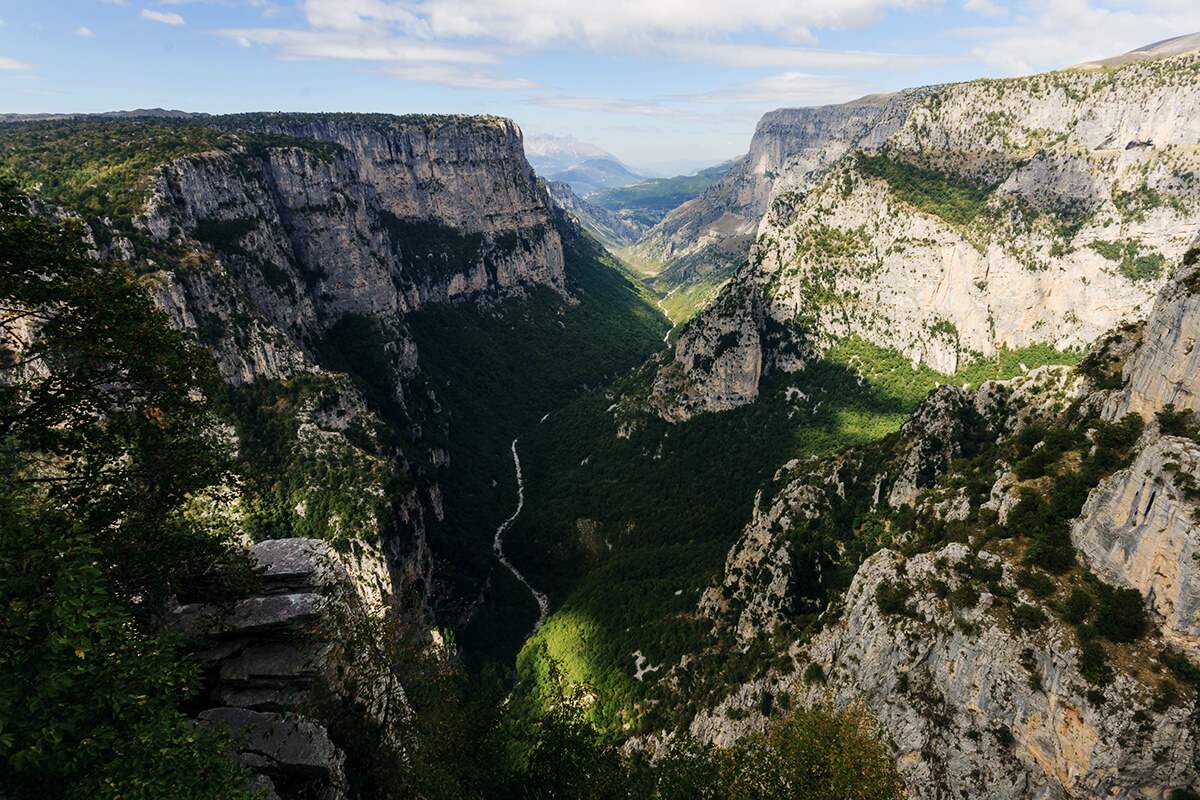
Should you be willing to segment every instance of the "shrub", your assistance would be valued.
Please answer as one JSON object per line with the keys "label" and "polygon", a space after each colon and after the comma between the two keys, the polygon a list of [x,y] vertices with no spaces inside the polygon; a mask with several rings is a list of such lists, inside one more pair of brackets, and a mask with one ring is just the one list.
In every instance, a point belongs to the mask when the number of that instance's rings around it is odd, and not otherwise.
{"label": "shrub", "polygon": [[1065,620],[1071,624],[1076,625],[1083,623],[1094,605],[1094,599],[1090,593],[1079,587],[1074,587],[1066,599],[1062,602],[1060,609]]}
{"label": "shrub", "polygon": [[1168,404],[1162,409],[1156,415],[1161,432],[1166,435],[1188,437],[1195,436],[1197,427],[1195,413],[1190,410],[1175,411],[1174,404]]}
{"label": "shrub", "polygon": [[1049,577],[1038,571],[1030,569],[1022,569],[1017,574],[1016,579],[1019,586],[1026,589],[1037,598],[1044,598],[1049,596],[1055,592],[1055,585]]}
{"label": "shrub", "polygon": [[875,597],[878,608],[885,615],[901,615],[912,616],[914,612],[909,604],[909,597],[912,591],[902,582],[888,580],[880,583],[877,588]]}
{"label": "shrub", "polygon": [[1044,626],[1048,621],[1044,612],[1038,607],[1027,604],[1018,604],[1011,610],[1013,621],[1016,626],[1027,631],[1035,631]]}
{"label": "shrub", "polygon": [[802,677],[804,682],[808,684],[824,684],[827,679],[822,666],[818,663],[812,662],[805,669]]}
{"label": "shrub", "polygon": [[1096,617],[1096,627],[1100,634],[1114,642],[1132,642],[1144,635],[1147,625],[1147,621],[1143,598],[1140,593],[1133,589],[1108,587],[1101,584],[1103,588],[1100,594]]}
{"label": "shrub", "polygon": [[950,605],[955,608],[973,608],[978,604],[980,597],[980,591],[975,587],[969,584],[964,583],[950,593],[949,598]]}
{"label": "shrub", "polygon": [[1082,641],[1079,662],[1079,668],[1082,675],[1089,684],[1100,687],[1110,684],[1113,678],[1113,671],[1107,660],[1107,655],[1102,645],[1093,640]]}

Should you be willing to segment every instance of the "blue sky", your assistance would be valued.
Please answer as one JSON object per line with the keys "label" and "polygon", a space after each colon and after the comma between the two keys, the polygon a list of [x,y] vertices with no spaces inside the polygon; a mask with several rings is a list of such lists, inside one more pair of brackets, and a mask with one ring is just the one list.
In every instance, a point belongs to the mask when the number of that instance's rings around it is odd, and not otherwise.
{"label": "blue sky", "polygon": [[672,161],[714,162],[744,152],[758,117],[771,108],[839,102],[876,91],[977,77],[1024,74],[1123,52],[1159,39],[1200,30],[1199,0],[589,0],[0,0],[0,112],[93,111],[158,106],[215,113],[260,110],[496,113],[512,117],[529,133],[569,134],[609,149],[635,166]]}

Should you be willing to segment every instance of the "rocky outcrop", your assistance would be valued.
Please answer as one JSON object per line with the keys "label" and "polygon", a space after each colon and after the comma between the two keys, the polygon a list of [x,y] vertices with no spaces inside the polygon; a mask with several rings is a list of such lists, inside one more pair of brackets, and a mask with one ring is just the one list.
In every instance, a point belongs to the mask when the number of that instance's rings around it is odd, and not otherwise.
{"label": "rocky outcrop", "polygon": [[[816,348],[840,337],[855,335],[947,373],[1000,349],[1046,343],[1062,349],[1080,348],[1123,321],[1145,317],[1166,277],[1166,267],[1184,256],[1200,222],[1200,158],[1197,154],[1200,54],[1128,64],[1107,73],[1071,71],[1000,81],[978,81],[931,89],[913,100],[901,121],[874,141],[858,143],[816,177],[798,179],[796,190],[776,191],[758,232],[750,261],[725,287],[722,295],[756,295],[764,317],[783,327],[803,329]],[[733,297],[715,304],[679,336],[678,349],[695,353],[692,361],[704,369],[705,331],[720,325],[704,318],[743,304]],[[663,409],[668,418],[698,401],[691,395]],[[701,388],[708,378],[696,375],[674,383]],[[1193,334],[1177,329],[1183,349]]]}
{"label": "rocky outcrop", "polygon": [[722,180],[706,190],[698,197],[678,207],[644,236],[637,249],[642,257],[666,264],[659,280],[678,285],[714,272],[730,273],[745,260],[758,227],[773,198],[782,192],[806,187],[851,148],[858,146],[875,146],[900,124],[918,92],[904,92],[892,95],[872,95],[844,104],[798,109],[782,109],[765,114],[756,127],[748,155],[739,160]]}
{"label": "rocky outcrop", "polygon": [[1200,445],[1189,439],[1164,435],[1143,448],[1131,466],[1114,474],[1093,491],[1071,531],[1072,540],[1081,557],[1096,574],[1109,583],[1133,588],[1143,595],[1159,619],[1165,639],[1200,658],[1200,489],[1195,481],[1200,474]]}
{"label": "rocky outcrop", "polygon": [[256,594],[221,606],[187,605],[175,610],[174,626],[201,642],[197,653],[209,676],[205,699],[212,707],[197,714],[201,724],[223,726],[234,733],[238,760],[270,781],[278,797],[335,800],[346,797],[345,756],[323,725],[315,698],[334,695],[341,703],[360,707],[365,718],[384,724],[405,714],[404,690],[386,679],[387,667],[374,663],[364,643],[373,635],[372,621],[382,618],[392,591],[385,559],[377,550],[359,545],[346,554],[338,554],[324,541],[313,539],[287,539],[259,542],[249,550],[261,570],[261,586]]}
{"label": "rocky outcrop", "polygon": [[553,202],[574,219],[577,224],[591,232],[607,246],[617,248],[630,245],[637,241],[644,231],[644,226],[635,220],[623,216],[579,197],[566,182],[552,181],[546,184]]}
{"label": "rocky outcrop", "polygon": [[1124,365],[1123,376],[1126,385],[1123,391],[1113,397],[1105,407],[1105,416],[1113,420],[1131,412],[1146,414],[1153,413],[1170,404],[1181,410],[1200,411],[1200,286],[1199,239],[1190,250],[1184,264],[1161,291],[1147,322],[1142,343]]}
{"label": "rocky outcrop", "polygon": [[[703,740],[725,744],[766,724],[760,710],[764,694],[790,693],[809,702],[865,703],[892,741],[913,798],[973,797],[1025,799],[1166,797],[1172,789],[1192,787],[1197,779],[1195,713],[1184,704],[1165,708],[1155,704],[1153,669],[1133,676],[1121,674],[1104,690],[1103,701],[1088,695],[1087,682],[1079,670],[1074,636],[1061,625],[1048,624],[1031,631],[1013,623],[985,588],[971,607],[954,606],[935,591],[939,584],[970,582],[963,574],[979,561],[1004,570],[998,585],[1014,589],[1009,571],[997,557],[982,552],[975,558],[964,545],[950,545],[937,552],[907,558],[883,549],[862,564],[847,595],[840,618],[803,648],[791,651],[797,665],[819,665],[788,675],[777,674],[742,687],[713,710],[697,716],[690,731]],[[903,593],[904,609],[885,612],[877,597],[882,586]]]}
{"label": "rocky outcrop", "polygon": [[350,314],[379,322],[395,342],[397,377],[410,376],[417,354],[401,323],[402,316],[429,303],[470,296],[492,298],[542,284],[564,292],[563,253],[549,198],[523,157],[520,132],[508,119],[454,117],[392,117],[369,115],[251,115],[221,118],[214,124],[238,131],[282,137],[277,145],[235,146],[176,159],[161,169],[139,223],[156,241],[189,248],[198,242],[206,246],[190,255],[191,267],[152,277],[157,299],[179,323],[205,336],[218,352],[225,377],[235,381],[286,376],[319,339]]}
{"label": "rocky outcrop", "polygon": [[[932,393],[893,438],[821,460],[789,464],[759,496],[753,518],[727,557],[725,573],[701,598],[699,612],[715,622],[714,651],[690,655],[666,673],[666,691],[695,682],[693,662],[722,657],[723,647],[763,653],[763,676],[731,688],[691,720],[690,732],[703,740],[726,744],[766,726],[766,714],[781,694],[808,703],[866,704],[893,745],[913,798],[980,796],[1007,798],[1168,797],[1174,789],[1194,790],[1200,780],[1200,749],[1194,692],[1180,659],[1200,657],[1200,449],[1195,440],[1195,419],[1166,407],[1182,396],[1191,376],[1171,372],[1181,327],[1187,331],[1198,313],[1186,288],[1196,264],[1185,264],[1160,293],[1146,325],[1128,325],[1100,339],[1077,368],[1044,367],[1008,381],[989,381],[974,392],[945,386]],[[1081,569],[1053,577],[1032,568],[1035,519],[1005,524],[1022,496],[1019,489],[1057,504],[1077,496],[1079,512],[1052,535],[1069,536]],[[1106,607],[1090,597],[1116,596],[1113,587],[1134,589],[1149,613],[1149,635],[1114,634],[1101,644],[1094,633],[1112,619],[1085,616],[1083,626],[1065,610],[1077,591],[1121,624],[1141,612]],[[1065,493],[1103,446],[1100,430],[1141,430],[1122,422],[1106,429],[1094,421],[1101,410],[1115,423],[1130,409],[1132,396],[1147,428],[1109,456],[1087,497]],[[1056,438],[1027,442],[1034,424],[1075,443],[1054,467],[1022,473],[1007,461],[1037,452]],[[821,594],[823,576],[835,572],[858,548],[867,548],[848,590]],[[1153,373],[1169,376],[1162,385],[1139,383],[1132,376]]]}

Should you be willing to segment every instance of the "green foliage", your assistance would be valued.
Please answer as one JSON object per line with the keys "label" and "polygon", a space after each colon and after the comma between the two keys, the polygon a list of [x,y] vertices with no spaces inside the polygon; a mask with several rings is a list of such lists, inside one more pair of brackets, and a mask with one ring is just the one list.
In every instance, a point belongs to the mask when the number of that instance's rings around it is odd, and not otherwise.
{"label": "green foliage", "polygon": [[648,227],[657,223],[670,211],[699,194],[725,176],[733,166],[733,162],[726,162],[699,171],[693,175],[648,180],[629,186],[605,189],[588,198],[590,202],[612,211],[625,212],[634,220]]}
{"label": "green foliage", "polygon": [[1168,648],[1162,651],[1159,658],[1179,680],[1191,686],[1200,692],[1200,667],[1191,661],[1183,653]]}
{"label": "green foliage", "polygon": [[812,684],[824,684],[827,679],[823,667],[818,663],[812,662],[804,670],[802,677],[805,683]]}
{"label": "green foliage", "polygon": [[252,152],[270,146],[298,146],[327,157],[339,149],[336,145],[296,140],[287,137],[222,131],[210,126],[216,119],[199,122],[190,120],[90,118],[54,121],[0,124],[0,171],[15,175],[24,189],[48,201],[66,206],[90,218],[109,218],[123,226],[138,212],[156,168],[173,159],[241,144]]}
{"label": "green foliage", "polygon": [[[431,523],[428,535],[435,550],[463,568],[460,579],[465,595],[491,576],[498,591],[485,598],[486,607],[462,636],[471,659],[511,658],[530,628],[535,610],[527,594],[491,556],[491,540],[496,526],[512,512],[516,491],[510,445],[514,437],[521,440],[520,453],[527,470],[533,448],[527,442],[531,435],[544,429],[540,420],[627,370],[660,347],[667,324],[640,289],[599,246],[588,238],[565,238],[568,289],[579,302],[570,305],[550,289],[535,288],[528,298],[485,310],[471,305],[432,305],[407,318],[437,401],[450,410],[448,431],[431,432],[448,448],[453,469],[441,477],[446,521]],[[543,587],[540,575],[529,575],[535,586]],[[523,613],[511,612],[516,603]]]}
{"label": "green foliage", "polygon": [[1044,612],[1037,606],[1026,604],[1018,604],[1012,608],[1012,618],[1015,625],[1024,630],[1033,632],[1041,629],[1049,621]]}
{"label": "green foliage", "polygon": [[1157,412],[1156,416],[1161,432],[1166,435],[1194,438],[1200,437],[1200,421],[1195,413],[1189,409],[1176,411],[1174,404],[1167,404],[1164,408]]}
{"label": "green foliage", "polygon": [[[1056,574],[1064,573],[1075,564],[1075,554],[1069,531],[1070,521],[1078,515],[1089,492],[1105,476],[1126,463],[1130,456],[1130,449],[1142,431],[1144,423],[1138,414],[1130,414],[1116,424],[1095,420],[1090,422],[1094,449],[1083,455],[1078,469],[1064,472],[1056,477],[1046,497],[1027,485],[1018,491],[1019,500],[1010,513],[1005,526],[1010,536],[1025,536],[1029,543],[1025,556],[1026,563]],[[1025,474],[1044,470],[1046,464],[1039,459],[1031,467],[1029,458],[1039,450],[1063,453],[1068,447],[1079,447],[1085,443],[1077,433],[1065,432],[1043,434],[1039,428],[1030,427],[1017,439],[1018,453],[1029,453],[1018,464],[1019,469],[1024,464]],[[1040,448],[1032,448],[1039,442],[1044,442]]]}
{"label": "green foliage", "polygon": [[[536,587],[550,592],[555,612],[534,639],[545,643],[571,679],[595,687],[601,699],[594,711],[608,725],[618,726],[622,713],[652,690],[658,676],[651,672],[640,682],[632,679],[632,652],[639,650],[654,664],[671,663],[701,648],[709,635],[691,615],[700,592],[718,576],[727,552],[749,517],[755,495],[789,459],[824,454],[881,439],[897,431],[909,412],[939,383],[977,381],[1020,374],[1021,366],[1074,358],[1045,348],[1003,352],[948,378],[924,367],[916,369],[901,355],[855,339],[841,341],[821,360],[790,379],[776,375],[765,378],[757,403],[717,414],[701,414],[682,424],[670,424],[627,407],[620,399],[646,395],[649,373],[638,372],[606,392],[581,399],[554,414],[520,442],[526,485],[526,507],[506,541],[506,550]],[[847,585],[859,561],[887,542],[888,529],[848,510],[846,519],[829,520],[829,526],[791,531],[795,560],[813,580],[795,587],[797,625],[805,625],[802,601],[817,604]],[[811,398],[807,403],[788,399],[789,391],[798,389]],[[727,664],[721,667],[731,681],[742,667]],[[621,424],[629,425],[627,438],[614,435]]]}
{"label": "green foliage", "polygon": [[[206,492],[220,497],[225,468],[213,430],[213,415],[202,388],[211,390],[211,365],[167,324],[126,268],[89,259],[77,224],[56,224],[28,212],[27,200],[8,183],[0,183],[0,294],[6,311],[0,329],[0,450],[0,672],[0,781],[14,798],[240,798],[248,775],[226,757],[227,741],[212,733],[193,729],[178,707],[200,689],[198,671],[174,638],[155,627],[170,599],[220,599],[248,589],[254,577],[229,528],[198,513],[197,504]],[[38,335],[29,341],[19,333],[24,320],[36,323]]]}
{"label": "green foliage", "polygon": [[1085,680],[1093,686],[1102,687],[1111,683],[1114,676],[1113,670],[1108,661],[1107,654],[1103,646],[1097,641],[1090,639],[1080,641],[1079,669]]}
{"label": "green foliage", "polygon": [[913,616],[915,613],[909,603],[909,599],[912,594],[911,587],[896,581],[883,581],[877,587],[875,597],[876,603],[880,611],[885,615]]}
{"label": "green foliage", "polygon": [[1091,612],[1095,604],[1092,594],[1080,587],[1074,587],[1071,592],[1063,602],[1060,610],[1065,620],[1071,624],[1076,625],[1083,623]]}
{"label": "green foliage", "polygon": [[1134,642],[1144,634],[1148,626],[1147,617],[1143,599],[1140,593],[1133,589],[1111,587],[1097,581],[1096,586],[1099,597],[1095,624],[1099,633],[1113,642]]}
{"label": "green foliage", "polygon": [[1101,240],[1090,242],[1090,247],[1106,259],[1117,262],[1119,272],[1129,280],[1137,282],[1155,280],[1161,276],[1166,262],[1165,257],[1158,252],[1143,252],[1143,246],[1138,240],[1125,240],[1120,242]]}
{"label": "green foliage", "polygon": [[1044,598],[1053,594],[1056,587],[1051,579],[1039,571],[1027,568],[1019,571],[1016,577],[1018,585],[1030,591],[1033,596],[1039,598]]}
{"label": "green foliage", "polygon": [[883,179],[897,198],[921,211],[937,216],[955,225],[968,225],[984,212],[989,194],[994,187],[977,185],[961,177],[916,166],[889,154],[880,153],[875,155],[859,155],[857,168],[866,175]]}
{"label": "green foliage", "polygon": [[1169,207],[1179,211],[1185,210],[1179,198],[1166,196],[1150,186],[1144,182],[1128,192],[1114,187],[1112,194],[1112,201],[1124,220],[1140,222],[1145,220],[1147,212],[1164,207]]}

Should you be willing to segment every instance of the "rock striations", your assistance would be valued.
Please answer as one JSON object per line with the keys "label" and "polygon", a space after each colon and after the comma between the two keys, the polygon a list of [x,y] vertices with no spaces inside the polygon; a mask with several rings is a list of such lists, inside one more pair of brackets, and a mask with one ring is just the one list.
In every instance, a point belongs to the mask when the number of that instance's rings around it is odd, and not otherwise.
{"label": "rock striations", "polygon": [[[1170,265],[1179,262],[1200,223],[1200,162],[1196,153],[1200,137],[1200,54],[1191,53],[1104,70],[1073,70],[1022,78],[947,85],[880,99],[861,111],[818,109],[764,118],[750,162],[773,165],[747,185],[737,230],[756,234],[752,253],[713,306],[677,337],[675,361],[662,369],[656,392],[662,416],[674,420],[751,401],[757,396],[757,377],[746,370],[728,371],[725,345],[735,338],[749,348],[757,334],[762,355],[737,354],[740,362],[770,368],[774,359],[761,333],[770,324],[817,352],[834,338],[855,335],[947,373],[999,349],[1046,343],[1061,349],[1080,348],[1123,320],[1145,317]],[[734,202],[743,195],[724,184],[692,204]],[[687,234],[681,247],[702,247],[706,234]],[[796,141],[772,130],[795,126]],[[748,180],[745,168],[725,180]]]}
{"label": "rock striations", "polygon": [[[764,726],[770,698],[786,694],[805,703],[866,704],[891,740],[914,798],[1163,798],[1200,785],[1200,724],[1191,678],[1171,677],[1186,658],[1200,658],[1200,494],[1197,420],[1175,410],[1200,388],[1200,372],[1175,369],[1188,354],[1178,336],[1200,320],[1195,264],[1184,264],[1159,293],[1145,331],[1132,326],[1100,341],[1078,369],[1047,366],[1012,381],[988,382],[974,392],[947,386],[932,393],[896,436],[827,460],[789,463],[758,502],[753,519],[729,554],[723,578],[704,593],[698,610],[744,649],[767,647],[762,675],[733,689],[690,721],[691,734],[723,745]],[[1083,576],[1059,584],[1043,575],[1009,538],[1032,536],[1031,491],[1057,499],[1064,477],[1035,477],[1039,470],[986,455],[1030,429],[1045,439],[1023,453],[1054,446],[1047,432],[1080,430],[1086,458],[1111,445],[1095,415],[1103,409],[1113,424],[1134,432],[1125,461],[1095,483],[1075,517],[1064,524]],[[847,517],[838,511],[853,503],[876,514],[916,514],[916,528],[877,540],[842,596],[822,611],[816,586],[822,573],[835,573],[854,544],[843,531],[835,548],[821,551],[822,521]],[[1150,635],[1135,645],[1097,645],[1096,631],[1146,612]],[[674,668],[665,685],[682,686],[697,660],[690,656]],[[1108,618],[1083,624],[1089,609],[1077,605],[1095,594]],[[1119,592],[1129,591],[1144,611],[1116,610]],[[1106,634],[1119,643],[1143,634],[1137,630]],[[816,618],[816,627],[794,628],[796,621]]]}

